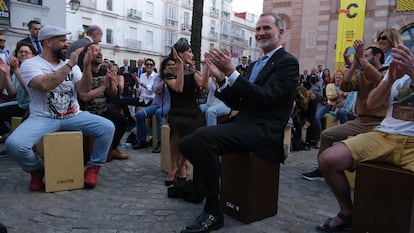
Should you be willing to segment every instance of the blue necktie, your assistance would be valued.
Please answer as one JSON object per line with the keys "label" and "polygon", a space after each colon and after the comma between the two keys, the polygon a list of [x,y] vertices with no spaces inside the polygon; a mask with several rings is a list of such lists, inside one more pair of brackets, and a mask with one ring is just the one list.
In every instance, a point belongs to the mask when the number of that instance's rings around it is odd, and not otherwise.
{"label": "blue necktie", "polygon": [[140,67],[138,67],[138,78],[140,78],[140,76],[142,73],[142,68]]}
{"label": "blue necktie", "polygon": [[266,55],[264,56],[262,56],[255,64],[252,70],[249,80],[252,84],[256,79],[259,73],[263,67],[265,63],[264,61],[269,57]]}
{"label": "blue necktie", "polygon": [[40,42],[36,40],[34,41],[36,45],[36,49],[39,55],[40,54],[42,53],[42,49],[40,45]]}

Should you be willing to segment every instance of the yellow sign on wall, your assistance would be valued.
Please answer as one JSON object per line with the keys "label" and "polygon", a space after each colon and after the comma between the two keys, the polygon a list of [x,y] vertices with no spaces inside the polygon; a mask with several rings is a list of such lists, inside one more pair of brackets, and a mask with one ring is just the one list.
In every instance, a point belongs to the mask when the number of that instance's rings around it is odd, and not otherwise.
{"label": "yellow sign on wall", "polygon": [[10,0],[0,0],[0,25],[10,25]]}
{"label": "yellow sign on wall", "polygon": [[342,70],[345,66],[344,61],[343,54],[346,48],[352,46],[354,41],[358,39],[363,41],[364,25],[366,4],[366,0],[340,0],[340,8],[338,12],[338,28],[336,46],[336,59],[335,70]]}

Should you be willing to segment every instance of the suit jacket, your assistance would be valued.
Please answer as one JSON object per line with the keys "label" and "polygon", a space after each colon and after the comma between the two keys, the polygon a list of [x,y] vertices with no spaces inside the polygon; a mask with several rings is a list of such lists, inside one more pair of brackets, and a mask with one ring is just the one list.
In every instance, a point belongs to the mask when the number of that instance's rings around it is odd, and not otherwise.
{"label": "suit jacket", "polygon": [[311,76],[310,74],[306,74],[306,76],[305,78],[305,74],[301,74],[300,79],[298,84],[299,84],[303,83],[304,87],[308,90],[311,88],[311,84],[310,80]]}
{"label": "suit jacket", "polygon": [[37,46],[34,45],[33,44],[29,36],[27,36],[27,37],[17,42],[17,43],[22,42],[23,42],[33,45],[31,46],[35,46],[34,47],[36,51],[36,54],[33,55],[38,55],[39,53],[37,50]]}
{"label": "suit jacket", "polygon": [[243,76],[247,75],[246,74],[246,70],[248,69],[249,65],[246,65],[246,66],[244,69],[242,65],[238,65],[236,68],[237,71]]}
{"label": "suit jacket", "polygon": [[[136,68],[134,68],[130,66],[128,66],[128,71],[129,75],[131,75],[135,69]],[[120,66],[119,73],[120,75],[124,75],[125,68],[123,65],[121,68]]]}
{"label": "suit jacket", "polygon": [[132,75],[132,74],[135,70],[135,68],[130,66],[128,66],[128,73],[124,74],[125,68],[124,66],[120,67],[119,74],[124,76],[124,87],[122,95],[125,97],[132,97],[134,92],[133,89],[135,85],[135,80]]}
{"label": "suit jacket", "polygon": [[[138,67],[136,67],[134,68],[134,72],[138,73],[137,74],[137,77],[140,78],[139,76]],[[141,75],[146,72],[145,68],[146,67],[142,66],[142,70]]]}
{"label": "suit jacket", "polygon": [[250,151],[262,156],[266,159],[270,160],[283,162],[284,158],[284,151],[283,144],[284,130],[291,113],[296,92],[297,84],[299,77],[299,67],[297,59],[281,47],[269,59],[258,75],[254,83],[250,83],[248,79],[254,66],[254,63],[250,65],[245,78],[238,77],[234,84],[225,88],[221,92],[216,90],[216,96],[226,103],[230,107],[239,111],[235,119],[236,129],[238,137],[237,140]]}

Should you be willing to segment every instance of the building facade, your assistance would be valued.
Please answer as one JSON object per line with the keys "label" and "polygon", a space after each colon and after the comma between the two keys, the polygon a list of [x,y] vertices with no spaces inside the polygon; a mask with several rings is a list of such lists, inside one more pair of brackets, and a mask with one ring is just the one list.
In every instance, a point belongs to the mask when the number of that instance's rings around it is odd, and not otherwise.
{"label": "building facade", "polygon": [[[285,37],[285,47],[298,58],[300,64],[301,70],[313,68],[320,64],[332,71],[335,67],[335,56],[336,52],[335,48],[337,35],[338,17],[338,13],[340,6],[340,0],[264,0],[263,5],[264,12],[274,12],[280,15],[284,19],[287,29]],[[376,45],[375,39],[380,31],[386,28],[394,28],[400,31],[404,42],[407,46],[414,47],[414,0],[366,0],[366,6],[363,35],[366,46]]]}
{"label": "building facade", "polygon": [[[27,23],[31,20],[36,20],[42,22],[43,25],[52,24],[63,27],[66,27],[66,19],[65,14],[67,6],[65,1],[44,0],[0,0],[8,6],[7,12],[8,14],[8,19],[4,21],[1,21],[0,30],[6,37],[6,48],[11,52],[15,49],[16,43],[20,40],[28,36],[29,33]],[[61,12],[52,17],[52,12]],[[1,9],[3,15],[6,13],[5,9]]]}
{"label": "building facade", "polygon": [[[84,36],[86,28],[91,25],[99,25],[103,30],[103,36],[101,44],[105,58],[120,64],[124,58],[128,58],[133,66],[138,59],[153,58],[158,66],[163,58],[170,53],[172,45],[180,38],[184,37],[190,40],[192,19],[193,0],[148,0],[144,1],[130,0],[117,1],[113,0],[80,0],[80,8],[76,11],[72,11],[69,4],[69,0],[62,1],[46,0],[1,0],[10,3],[10,17],[9,24],[0,25],[0,31],[4,33],[8,39],[7,44],[8,48],[11,52],[18,41],[28,35],[27,23],[34,19],[40,21],[43,25],[52,24],[63,27],[72,33],[68,36],[70,43]],[[227,48],[232,52],[233,62],[237,66],[240,56],[247,56],[254,60],[260,55],[254,39],[255,24],[257,16],[247,13],[236,16],[232,9],[232,0],[204,0],[201,55],[212,47],[221,48]],[[205,60],[202,55],[201,60]]]}

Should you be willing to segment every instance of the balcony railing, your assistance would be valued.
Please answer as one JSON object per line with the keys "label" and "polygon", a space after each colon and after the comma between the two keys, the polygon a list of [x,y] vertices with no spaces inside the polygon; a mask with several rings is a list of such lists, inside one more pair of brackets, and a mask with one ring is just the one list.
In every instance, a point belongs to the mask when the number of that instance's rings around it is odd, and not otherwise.
{"label": "balcony railing", "polygon": [[136,9],[129,8],[131,9],[127,9],[128,14],[127,15],[128,18],[136,19],[138,20],[142,20],[142,13],[141,11],[137,11]]}
{"label": "balcony railing", "polygon": [[209,35],[211,37],[209,38],[218,39],[218,33],[214,31],[210,31]]}
{"label": "balcony railing", "polygon": [[183,24],[185,23],[181,24],[181,30],[190,31],[191,31],[191,24]]}
{"label": "balcony railing", "polygon": [[221,40],[230,41],[230,35],[226,34],[222,34],[224,33],[220,34],[220,38]]}
{"label": "balcony railing", "polygon": [[176,20],[170,19],[166,19],[166,26],[172,28],[178,29],[178,21]]}
{"label": "balcony railing", "polygon": [[125,44],[128,49],[141,50],[142,46],[142,42],[138,40],[134,39],[125,39]]}
{"label": "balcony railing", "polygon": [[230,20],[230,17],[231,13],[226,11],[222,11],[221,14],[222,12],[222,18],[225,19]]}
{"label": "balcony railing", "polygon": [[220,10],[219,9],[214,7],[210,7],[209,13],[211,17],[212,16],[218,17],[220,12]]}

